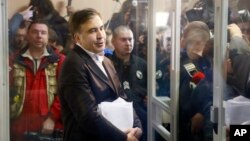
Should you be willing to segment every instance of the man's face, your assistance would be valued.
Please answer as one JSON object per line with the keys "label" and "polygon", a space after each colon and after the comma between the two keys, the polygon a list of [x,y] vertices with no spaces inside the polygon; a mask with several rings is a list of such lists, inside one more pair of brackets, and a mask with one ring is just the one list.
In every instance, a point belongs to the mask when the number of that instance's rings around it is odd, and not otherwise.
{"label": "man's face", "polygon": [[134,41],[133,37],[133,33],[131,31],[127,30],[126,31],[124,30],[125,31],[120,31],[118,36],[114,37],[112,40],[112,42],[115,48],[115,53],[116,51],[117,56],[124,57],[129,56],[133,49]]}
{"label": "man's face", "polygon": [[103,23],[101,19],[98,15],[94,15],[91,19],[86,22],[87,23],[82,24],[79,32],[75,34],[75,38],[78,43],[87,50],[94,53],[101,53],[103,52],[105,48],[106,36]]}
{"label": "man's face", "polygon": [[46,24],[38,23],[36,23],[32,25],[31,26],[27,33],[27,38],[30,48],[38,49],[42,49],[42,48],[46,47],[46,46],[48,43],[48,28]]}
{"label": "man's face", "polygon": [[203,49],[205,46],[205,42],[201,41],[195,41],[193,42],[188,44],[187,47],[187,54],[190,59],[195,60],[201,57],[202,55]]}

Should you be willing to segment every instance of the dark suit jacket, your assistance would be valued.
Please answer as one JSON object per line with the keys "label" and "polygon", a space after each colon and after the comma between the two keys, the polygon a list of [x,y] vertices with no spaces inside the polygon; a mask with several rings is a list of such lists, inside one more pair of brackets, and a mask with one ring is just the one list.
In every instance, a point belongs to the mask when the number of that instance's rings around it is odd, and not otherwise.
{"label": "dark suit jacket", "polygon": [[[110,101],[114,100],[118,97],[126,98],[114,67],[109,59],[104,58],[103,63],[105,69],[109,77],[108,79],[105,75],[88,54],[82,49],[76,45],[72,52],[68,55],[64,63],[61,74],[60,78],[59,87],[60,97],[62,108],[62,116],[65,130],[64,135],[64,141],[126,141],[127,138],[125,134],[117,128],[115,127],[101,115],[97,111],[97,106],[100,102],[105,101]],[[138,127],[141,128],[140,122],[135,114],[134,123],[134,127]]]}

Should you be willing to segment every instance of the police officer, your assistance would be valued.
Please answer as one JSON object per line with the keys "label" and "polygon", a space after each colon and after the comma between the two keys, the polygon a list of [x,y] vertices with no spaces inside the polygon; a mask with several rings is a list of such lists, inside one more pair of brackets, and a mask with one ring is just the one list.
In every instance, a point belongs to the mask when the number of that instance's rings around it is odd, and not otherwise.
{"label": "police officer", "polygon": [[113,55],[105,55],[108,57],[112,60],[115,67],[124,90],[128,97],[128,100],[133,101],[135,111],[140,119],[143,127],[143,132],[144,132],[142,137],[140,140],[142,141],[147,140],[147,133],[146,135],[147,129],[147,110],[146,106],[147,90],[147,68],[146,63],[143,59],[131,54],[132,51],[134,46],[134,41],[133,34],[130,28],[126,26],[119,26],[114,30],[112,39],[112,43],[115,49],[113,53]]}

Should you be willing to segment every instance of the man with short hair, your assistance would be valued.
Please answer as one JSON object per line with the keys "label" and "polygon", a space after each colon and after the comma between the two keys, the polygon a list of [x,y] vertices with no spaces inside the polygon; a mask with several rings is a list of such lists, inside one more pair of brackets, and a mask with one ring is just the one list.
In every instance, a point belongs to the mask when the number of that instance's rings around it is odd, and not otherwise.
{"label": "man with short hair", "polygon": [[139,119],[135,115],[133,128],[130,128],[125,131],[121,131],[98,112],[98,104],[104,101],[113,101],[119,97],[126,98],[121,86],[119,79],[116,74],[115,68],[110,60],[104,56],[105,43],[106,37],[104,26],[100,14],[95,9],[88,8],[75,12],[71,17],[69,21],[71,31],[76,43],[72,51],[68,54],[63,66],[61,75],[59,88],[62,107],[62,115],[64,126],[64,140],[68,141],[137,141],[142,133]]}
{"label": "man with short hair", "polygon": [[114,47],[115,48],[112,55],[107,55],[112,61],[118,74],[119,78],[122,83],[122,86],[127,96],[129,101],[132,101],[136,112],[138,116],[141,121],[144,133],[140,141],[146,141],[147,139],[147,108],[146,104],[147,94],[147,66],[145,61],[141,58],[137,56],[132,54],[133,49],[134,45],[134,39],[133,34],[131,30],[128,26],[118,26],[118,27],[114,29],[112,40],[111,40]]}
{"label": "man with short hair", "polygon": [[[41,135],[39,134],[51,135],[57,129],[62,131],[63,128],[60,116],[60,105],[59,98],[57,95],[57,79],[59,71],[60,71],[61,65],[65,58],[65,56],[55,52],[48,44],[48,25],[43,21],[33,21],[29,26],[27,30],[27,39],[28,45],[19,51],[19,52],[15,57],[10,59],[10,98],[11,134],[11,141],[23,141],[28,140],[29,135]],[[38,136],[35,137],[39,138]]]}

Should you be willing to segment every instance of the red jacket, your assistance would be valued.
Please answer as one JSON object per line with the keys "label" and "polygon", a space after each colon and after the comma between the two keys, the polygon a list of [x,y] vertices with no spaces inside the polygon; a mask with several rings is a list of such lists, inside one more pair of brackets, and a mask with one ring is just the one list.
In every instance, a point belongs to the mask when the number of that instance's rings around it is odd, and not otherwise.
{"label": "red jacket", "polygon": [[[22,136],[26,131],[31,132],[39,132],[45,119],[49,116],[55,121],[55,128],[62,129],[63,127],[61,119],[61,113],[60,102],[57,93],[57,80],[62,63],[65,58],[65,56],[56,52],[52,48],[47,48],[47,50],[50,55],[42,58],[38,70],[34,74],[34,65],[33,61],[26,57],[21,56],[28,49],[26,48],[19,53],[14,60],[9,63],[11,64],[10,71],[10,85],[11,93],[10,91],[11,109],[14,102],[18,103],[18,102],[22,105],[17,108],[20,112],[20,114],[16,114],[14,118],[11,121],[11,134],[14,134],[14,136]],[[22,70],[24,75],[18,76]],[[21,95],[23,90],[23,96]],[[54,68],[54,73],[52,72]],[[24,79],[21,77],[24,76]]]}

